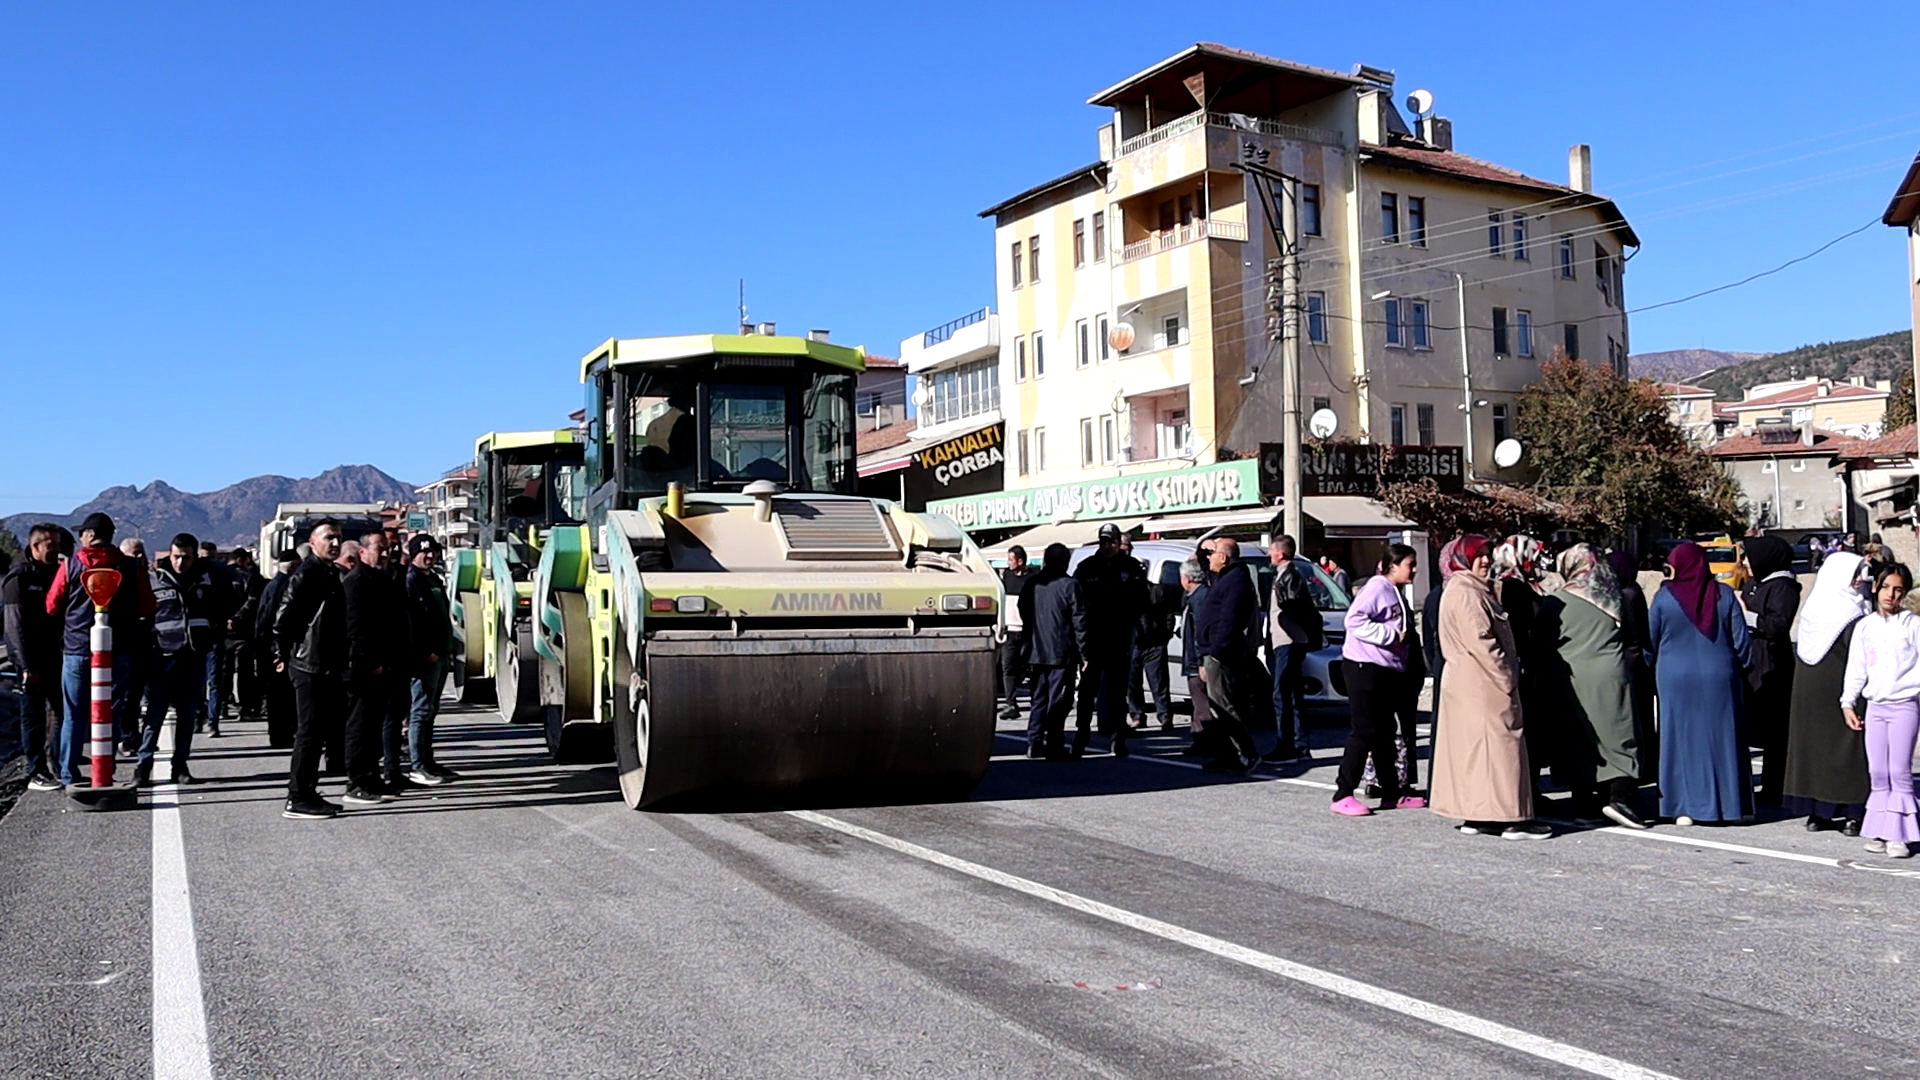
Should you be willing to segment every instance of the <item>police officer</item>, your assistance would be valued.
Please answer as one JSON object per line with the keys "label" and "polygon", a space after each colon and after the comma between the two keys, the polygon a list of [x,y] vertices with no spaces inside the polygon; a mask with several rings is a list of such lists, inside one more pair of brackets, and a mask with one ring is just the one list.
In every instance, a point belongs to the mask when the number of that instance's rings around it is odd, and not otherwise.
{"label": "police officer", "polygon": [[1100,731],[1109,736],[1113,755],[1127,757],[1125,715],[1128,677],[1131,672],[1134,628],[1147,605],[1146,574],[1141,564],[1122,549],[1122,532],[1114,523],[1100,526],[1097,550],[1082,562],[1073,575],[1081,584],[1087,616],[1088,644],[1079,692],[1073,754],[1082,755],[1089,740],[1089,722],[1097,707]]}
{"label": "police officer", "polygon": [[229,584],[217,576],[212,565],[200,557],[200,547],[194,535],[183,533],[173,537],[168,557],[151,573],[156,605],[145,714],[134,776],[137,786],[149,785],[160,732],[169,705],[178,713],[172,760],[173,783],[197,783],[188,766],[195,731],[205,708],[204,682],[208,651],[219,647],[231,597]]}

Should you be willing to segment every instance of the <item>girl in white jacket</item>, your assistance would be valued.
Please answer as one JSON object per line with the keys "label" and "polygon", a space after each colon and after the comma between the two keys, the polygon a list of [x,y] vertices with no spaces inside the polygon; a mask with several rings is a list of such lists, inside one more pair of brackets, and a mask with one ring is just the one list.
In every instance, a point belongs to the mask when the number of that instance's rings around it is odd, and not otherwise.
{"label": "girl in white jacket", "polygon": [[[1909,571],[1898,563],[1885,565],[1873,578],[1873,612],[1857,622],[1852,634],[1841,703],[1846,723],[1865,734],[1871,789],[1861,830],[1869,851],[1904,859],[1920,841],[1920,810],[1914,795],[1912,766],[1917,736],[1920,732],[1920,617],[1905,609],[1903,602],[1912,584]],[[1852,705],[1863,693],[1867,702],[1865,717],[1857,715]]]}

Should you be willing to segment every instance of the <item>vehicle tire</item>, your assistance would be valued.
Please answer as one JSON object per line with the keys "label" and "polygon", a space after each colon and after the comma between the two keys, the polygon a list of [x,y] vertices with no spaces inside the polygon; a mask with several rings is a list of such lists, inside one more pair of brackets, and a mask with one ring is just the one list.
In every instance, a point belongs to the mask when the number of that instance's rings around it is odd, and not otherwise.
{"label": "vehicle tire", "polygon": [[548,752],[556,765],[598,764],[612,758],[609,725],[583,721],[566,724],[561,706],[545,706],[540,709]]}
{"label": "vehicle tire", "polygon": [[646,786],[651,725],[650,702],[643,696],[636,701],[632,692],[633,668],[624,648],[616,643],[613,688],[613,735],[615,759],[623,798],[631,809],[641,809],[647,801]]}
{"label": "vehicle tire", "polygon": [[532,648],[530,627],[500,641],[496,663],[497,712],[503,721],[510,724],[528,724],[542,722],[539,692],[538,656]]}

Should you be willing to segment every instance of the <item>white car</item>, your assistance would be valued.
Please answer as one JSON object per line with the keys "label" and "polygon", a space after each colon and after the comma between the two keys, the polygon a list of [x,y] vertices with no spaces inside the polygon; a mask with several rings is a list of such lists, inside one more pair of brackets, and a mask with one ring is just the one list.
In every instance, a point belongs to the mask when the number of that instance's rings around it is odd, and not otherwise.
{"label": "white car", "polygon": [[[1302,575],[1323,620],[1324,644],[1321,649],[1307,655],[1302,665],[1303,695],[1309,705],[1344,705],[1347,699],[1340,661],[1345,632],[1344,617],[1352,599],[1324,569],[1297,555],[1293,563]],[[1194,540],[1146,540],[1133,543],[1133,556],[1146,564],[1150,582],[1180,590],[1180,566],[1196,552]],[[1259,626],[1251,636],[1264,642],[1265,604],[1275,571],[1264,552],[1254,553],[1244,549],[1238,567],[1255,577],[1256,597],[1263,606],[1258,610]],[[1177,617],[1175,633],[1167,647],[1170,668],[1169,689],[1174,700],[1183,701],[1188,697],[1187,681],[1181,674],[1181,631],[1186,613]],[[1097,550],[1097,545],[1084,545],[1074,550],[1070,566],[1074,567]],[[1029,553],[1036,563],[1038,553]]]}

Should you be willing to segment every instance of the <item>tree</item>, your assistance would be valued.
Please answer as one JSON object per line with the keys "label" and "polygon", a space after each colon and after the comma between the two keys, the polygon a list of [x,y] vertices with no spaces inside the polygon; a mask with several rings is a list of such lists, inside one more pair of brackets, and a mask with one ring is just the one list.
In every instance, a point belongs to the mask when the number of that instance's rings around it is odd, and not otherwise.
{"label": "tree", "polygon": [[1526,448],[1529,478],[1516,485],[1483,485],[1480,491],[1458,496],[1443,496],[1429,484],[1396,484],[1383,487],[1382,500],[1403,516],[1434,529],[1549,532],[1559,528],[1577,529],[1597,538],[1624,539],[1647,527],[1682,534],[1709,529],[1738,529],[1747,520],[1736,483],[1668,417],[1667,404],[1652,380],[1629,380],[1608,367],[1567,359],[1557,349],[1555,357],[1542,365],[1540,381],[1523,391],[1517,409],[1516,434]]}
{"label": "tree", "polygon": [[1892,431],[1915,422],[1915,380],[1912,365],[1908,365],[1897,382],[1893,393],[1888,403],[1883,425],[1883,431]]}
{"label": "tree", "polygon": [[24,552],[17,537],[6,527],[0,525],[0,563],[9,563],[17,561],[24,557]]}

